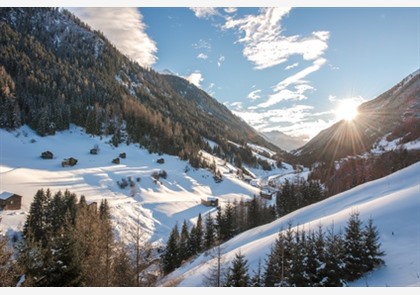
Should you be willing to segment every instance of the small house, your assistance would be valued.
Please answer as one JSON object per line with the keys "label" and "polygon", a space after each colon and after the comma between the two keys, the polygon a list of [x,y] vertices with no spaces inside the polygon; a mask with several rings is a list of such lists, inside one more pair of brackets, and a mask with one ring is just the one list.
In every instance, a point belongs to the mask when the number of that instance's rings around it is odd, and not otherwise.
{"label": "small house", "polygon": [[260,194],[260,197],[268,200],[272,200],[273,199],[273,195],[277,194],[275,193],[277,192],[273,191],[267,189],[263,189],[262,191],[261,189],[259,196]]}
{"label": "small house", "polygon": [[0,210],[17,210],[21,209],[21,204],[22,196],[19,195],[14,193],[8,192],[2,192],[0,195]]}
{"label": "small house", "polygon": [[53,153],[49,151],[46,151],[42,153],[41,156],[42,159],[53,159]]}
{"label": "small house", "polygon": [[98,153],[98,150],[95,148],[94,148],[90,150],[90,154],[95,155],[99,154]]}
{"label": "small house", "polygon": [[219,199],[216,197],[208,197],[205,199],[201,199],[201,203],[206,206],[217,207],[219,204]]}

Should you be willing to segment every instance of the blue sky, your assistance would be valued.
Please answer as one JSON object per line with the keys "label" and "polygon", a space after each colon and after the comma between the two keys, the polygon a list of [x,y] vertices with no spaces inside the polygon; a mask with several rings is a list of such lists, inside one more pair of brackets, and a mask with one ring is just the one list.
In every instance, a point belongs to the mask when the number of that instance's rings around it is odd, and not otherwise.
{"label": "blue sky", "polygon": [[113,7],[109,8],[75,8],[71,10],[95,29],[99,29],[123,52],[141,64],[159,71],[168,70],[187,79],[209,93],[256,129],[263,131],[278,130],[290,135],[309,139],[338,120],[336,110],[343,101],[363,102],[374,98],[420,67],[420,7],[414,7],[298,7],[294,8],[280,7],[267,8],[249,7],[232,8],[220,7],[189,8],[185,7],[131,7],[123,8]]}

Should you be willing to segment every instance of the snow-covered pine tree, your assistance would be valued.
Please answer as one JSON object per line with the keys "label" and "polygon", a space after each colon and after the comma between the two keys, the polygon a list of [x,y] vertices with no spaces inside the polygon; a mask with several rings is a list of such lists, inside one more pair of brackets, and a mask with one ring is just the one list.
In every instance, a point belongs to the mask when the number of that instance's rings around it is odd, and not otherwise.
{"label": "snow-covered pine tree", "polygon": [[360,278],[366,269],[363,259],[366,250],[363,244],[362,222],[359,217],[360,213],[356,211],[350,214],[350,217],[345,228],[344,245],[345,255],[344,259],[345,269],[345,279],[348,281],[352,281]]}
{"label": "snow-covered pine tree", "polygon": [[180,265],[179,252],[179,246],[180,236],[178,228],[178,227],[177,223],[172,230],[168,240],[167,243],[166,247],[163,254],[162,255],[162,262],[163,272],[166,274],[170,273]]}
{"label": "snow-covered pine tree", "polygon": [[385,256],[385,252],[380,249],[381,244],[379,241],[379,233],[376,227],[373,223],[373,219],[370,218],[362,233],[363,237],[362,238],[365,250],[363,258],[364,262],[363,264],[366,266],[365,272],[370,271],[379,266],[385,263],[381,257]]}
{"label": "snow-covered pine tree", "polygon": [[230,266],[227,273],[226,278],[225,286],[228,287],[248,287],[250,284],[250,278],[248,272],[248,262],[244,255],[239,251],[239,252],[235,254],[235,257]]}

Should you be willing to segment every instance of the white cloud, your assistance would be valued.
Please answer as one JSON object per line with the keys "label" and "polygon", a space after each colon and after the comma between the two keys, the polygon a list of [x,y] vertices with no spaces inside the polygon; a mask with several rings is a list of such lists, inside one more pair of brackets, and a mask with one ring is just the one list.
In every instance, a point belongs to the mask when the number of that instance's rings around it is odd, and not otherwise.
{"label": "white cloud", "polygon": [[206,19],[218,14],[218,12],[216,8],[212,7],[192,7],[194,8],[190,8],[194,13],[197,18],[206,18]]}
{"label": "white cloud", "polygon": [[[266,108],[274,105],[280,102],[290,100],[303,100],[307,99],[306,92],[316,90],[308,82],[303,80],[306,76],[315,71],[319,70],[326,61],[324,58],[319,58],[314,61],[312,65],[289,77],[283,80],[273,87],[274,94],[271,94],[265,102],[259,104],[258,107]],[[291,85],[293,88],[289,89]]]}
{"label": "white cloud", "polygon": [[79,8],[70,8],[69,10],[94,29],[102,32],[121,52],[145,67],[151,67],[157,60],[156,54],[157,50],[156,42],[149,37],[145,31],[147,26],[143,23],[143,17],[138,9],[129,7],[114,7],[110,8],[104,7],[95,8],[91,7],[83,7]]}
{"label": "white cloud", "polygon": [[221,67],[222,64],[225,60],[225,56],[220,56],[218,59],[217,63],[218,67]]}
{"label": "white cloud", "polygon": [[237,8],[231,7],[226,7],[228,8],[224,8],[224,11],[229,14],[235,13],[237,10]]}
{"label": "white cloud", "polygon": [[320,131],[325,129],[331,126],[335,122],[331,121],[327,121],[320,119],[312,121],[299,122],[289,126],[283,127],[279,127],[278,130],[288,135],[292,136],[299,137],[305,140],[309,140],[316,136]]}
{"label": "white cloud", "polygon": [[289,70],[298,66],[300,64],[296,62],[297,63],[294,63],[285,67],[285,70]]}
{"label": "white cloud", "polygon": [[357,104],[361,104],[367,101],[366,99],[361,96],[352,97],[338,98],[334,95],[329,95],[328,99],[329,99],[330,102],[334,103],[351,102]]}
{"label": "white cloud", "polygon": [[299,137],[305,140],[309,140],[322,130],[326,129],[335,122],[332,120],[327,120],[319,117],[322,113],[313,113],[315,107],[307,105],[298,104],[288,108],[283,108],[264,110],[257,108],[250,107],[246,109],[247,110],[238,108],[232,110],[233,113],[241,118],[256,129],[262,131],[278,130],[292,136]]}
{"label": "white cloud", "polygon": [[261,96],[258,94],[262,92],[260,91],[262,90],[258,89],[256,90],[255,90],[249,93],[247,97],[248,98],[252,100],[255,100],[261,97]]}
{"label": "white cloud", "polygon": [[197,58],[200,59],[206,60],[208,57],[208,55],[203,53],[199,53],[201,54],[198,54]]}
{"label": "white cloud", "polygon": [[244,44],[243,55],[250,61],[255,64],[255,69],[263,69],[277,65],[286,62],[291,55],[301,55],[304,60],[314,60],[320,58],[328,47],[327,42],[329,38],[329,32],[325,31],[314,32],[308,37],[302,37],[298,35],[288,36],[283,35],[283,31],[281,27],[281,20],[290,13],[291,8],[279,7],[261,9],[259,15],[248,15],[240,19],[228,18],[224,26],[225,29],[232,29],[237,28],[238,32],[244,33],[244,36],[237,41]]}
{"label": "white cloud", "polygon": [[238,111],[239,109],[240,111],[243,107],[242,102],[232,102],[234,103],[230,103],[229,106],[230,107]]}
{"label": "white cloud", "polygon": [[279,83],[274,87],[274,91],[278,91],[283,89],[292,84],[297,84],[297,83],[301,84],[303,82],[302,79],[304,78],[311,73],[312,73],[318,70],[325,64],[326,60],[326,59],[322,58],[318,58],[320,59],[315,60],[312,65],[289,77],[285,79]]}
{"label": "white cloud", "polygon": [[201,73],[197,71],[184,78],[186,79],[191,83],[198,87],[200,87],[200,83],[204,80]]}

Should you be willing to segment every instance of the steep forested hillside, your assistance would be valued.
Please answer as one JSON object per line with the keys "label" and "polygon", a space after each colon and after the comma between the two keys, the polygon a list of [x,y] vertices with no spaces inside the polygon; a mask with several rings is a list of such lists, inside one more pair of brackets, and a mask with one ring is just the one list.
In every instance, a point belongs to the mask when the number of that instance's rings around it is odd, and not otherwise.
{"label": "steep forested hillside", "polygon": [[[189,97],[184,97],[182,90],[174,84],[173,80],[150,69],[145,69],[122,54],[113,46],[101,32],[91,30],[89,26],[66,10],[51,8],[0,8],[0,58],[1,108],[0,127],[13,129],[23,124],[27,124],[41,135],[53,134],[57,131],[67,129],[71,122],[86,128],[89,133],[99,135],[113,135],[113,144],[118,145],[121,141],[138,142],[152,152],[160,152],[177,155],[184,159],[193,159],[199,149],[209,149],[206,138],[222,144],[229,140],[242,144],[252,142],[267,146],[281,154],[284,152],[266,142],[257,132],[240,120],[214,99],[181,78],[177,78],[178,82],[190,88]],[[198,95],[206,99],[195,98]],[[201,103],[193,103],[194,99]]]}

